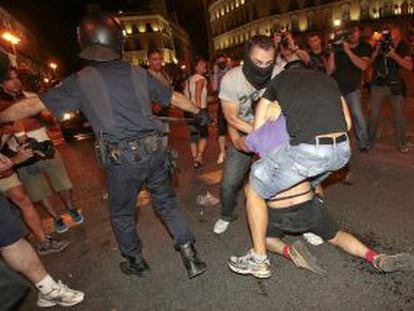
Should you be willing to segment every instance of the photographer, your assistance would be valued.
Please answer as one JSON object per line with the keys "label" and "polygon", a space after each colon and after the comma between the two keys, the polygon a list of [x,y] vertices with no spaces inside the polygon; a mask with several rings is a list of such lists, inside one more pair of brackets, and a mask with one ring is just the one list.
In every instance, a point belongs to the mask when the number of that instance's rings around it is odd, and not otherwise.
{"label": "photographer", "polygon": [[302,63],[306,65],[310,64],[311,60],[310,55],[304,50],[299,47],[296,42],[291,33],[288,32],[274,33],[274,42],[276,47],[280,52],[277,57],[276,64],[282,66],[286,65],[287,61],[284,53],[288,53],[294,55],[294,57],[301,61]]}
{"label": "photographer", "polygon": [[384,30],[381,42],[377,43],[375,50],[372,56],[373,68],[372,93],[371,106],[371,117],[369,130],[372,144],[375,140],[382,104],[387,97],[389,97],[394,116],[394,122],[396,137],[397,148],[399,152],[404,153],[408,152],[405,140],[405,118],[403,112],[405,85],[400,75],[401,68],[411,71],[413,66],[410,54],[409,46],[402,39],[402,35],[400,29],[394,25],[390,32]]}
{"label": "photographer", "polygon": [[334,59],[334,54],[330,50],[327,54],[327,51],[323,49],[321,37],[315,33],[310,33],[307,38],[307,44],[309,48],[309,52],[308,53],[310,58],[307,64],[308,67],[315,70],[326,73],[328,68],[332,68],[333,63]]}
{"label": "photographer", "polygon": [[367,44],[360,41],[360,30],[359,26],[354,26],[350,32],[342,31],[342,38],[334,39],[333,47],[334,53],[334,61],[328,67],[327,73],[333,75],[339,86],[342,93],[345,98],[351,112],[357,144],[359,151],[364,153],[369,151],[370,145],[366,122],[361,105],[361,93],[359,89],[363,72],[368,68],[371,54],[371,47]]}

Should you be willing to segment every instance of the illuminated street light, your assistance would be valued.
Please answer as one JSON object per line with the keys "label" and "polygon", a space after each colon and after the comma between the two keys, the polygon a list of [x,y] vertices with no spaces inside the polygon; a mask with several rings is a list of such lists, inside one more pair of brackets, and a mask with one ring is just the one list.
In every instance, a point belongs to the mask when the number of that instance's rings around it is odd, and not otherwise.
{"label": "illuminated street light", "polygon": [[22,40],[20,38],[10,32],[7,31],[3,33],[1,37],[6,41],[10,43],[12,47],[13,53],[16,57],[16,50],[15,45],[20,44],[18,43]]}
{"label": "illuminated street light", "polygon": [[55,70],[59,67],[58,66],[55,62],[51,62],[50,61],[49,66],[52,70],[57,71]]}
{"label": "illuminated street light", "polygon": [[2,38],[7,41],[13,45],[20,44],[18,43],[22,40],[20,38],[16,36],[9,32],[5,32],[2,34]]}
{"label": "illuminated street light", "polygon": [[337,18],[335,19],[334,19],[333,23],[334,27],[338,27],[341,26],[341,19]]}

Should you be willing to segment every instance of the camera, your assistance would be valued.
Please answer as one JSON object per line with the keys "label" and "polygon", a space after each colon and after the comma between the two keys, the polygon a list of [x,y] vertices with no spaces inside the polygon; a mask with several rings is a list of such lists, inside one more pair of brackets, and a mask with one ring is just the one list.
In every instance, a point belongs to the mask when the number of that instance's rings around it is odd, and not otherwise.
{"label": "camera", "polygon": [[380,44],[380,52],[385,55],[389,52],[391,47],[393,47],[392,37],[391,36],[391,32],[388,30],[383,30],[381,34],[381,40],[379,44]]}
{"label": "camera", "polygon": [[351,29],[341,29],[343,30],[338,30],[335,32],[331,34],[331,38],[328,42],[328,49],[329,51],[338,52],[343,50],[343,43],[346,42],[350,42],[352,38],[353,32]]}
{"label": "camera", "polygon": [[48,140],[42,142],[38,142],[36,139],[30,138],[29,138],[27,142],[27,148],[30,149],[34,151],[38,151],[45,156],[41,156],[37,154],[35,155],[40,159],[48,159],[53,158],[55,154],[55,150],[54,146],[52,142]]}
{"label": "camera", "polygon": [[295,50],[295,48],[292,44],[291,40],[289,40],[289,35],[291,34],[287,31],[282,31],[284,32],[278,32],[273,35],[281,37],[280,45],[287,49],[291,50]]}

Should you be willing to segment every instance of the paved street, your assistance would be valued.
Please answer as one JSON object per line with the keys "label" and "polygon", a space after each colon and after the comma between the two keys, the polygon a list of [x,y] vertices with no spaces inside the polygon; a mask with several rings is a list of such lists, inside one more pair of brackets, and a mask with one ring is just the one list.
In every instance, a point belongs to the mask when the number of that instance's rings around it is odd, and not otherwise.
{"label": "paved street", "polygon": [[[217,236],[211,231],[218,214],[218,206],[206,208],[202,217],[201,210],[196,204],[196,196],[208,190],[218,197],[219,166],[214,163],[218,152],[213,128],[206,159],[207,166],[201,171],[193,171],[187,144],[187,134],[184,123],[173,125],[172,145],[180,151],[180,171],[178,194],[184,210],[198,239],[197,244],[201,257],[208,262],[209,269],[206,274],[191,281],[187,278],[178,253],[174,250],[172,242],[145,198],[140,200],[139,230],[145,243],[144,254],[153,270],[143,278],[128,277],[121,274],[118,265],[121,260],[109,223],[103,175],[95,165],[92,138],[70,144],[60,143],[58,147],[62,153],[75,185],[74,195],[77,206],[84,211],[85,223],[60,236],[71,240],[71,246],[64,252],[43,257],[44,262],[51,274],[74,288],[83,290],[86,294],[85,302],[71,310],[299,310],[414,310],[414,273],[375,274],[362,260],[354,258],[327,244],[317,247],[309,247],[329,273],[325,276],[320,276],[295,268],[292,263],[276,255],[271,255],[273,278],[260,282],[252,277],[241,277],[230,272],[226,266],[226,260],[231,254],[243,254],[249,247],[249,237],[245,218],[243,196],[239,196],[239,218],[223,236]],[[406,251],[414,253],[413,239],[414,235],[414,147],[408,155],[398,154],[392,144],[391,120],[387,120],[376,148],[367,155],[354,154],[352,162],[353,186],[346,186],[338,182],[337,175],[326,189],[327,206],[334,219],[368,244],[380,251],[393,252]],[[20,310],[33,310],[36,298],[34,289]],[[413,119],[414,113],[410,113],[409,134],[413,142]],[[50,228],[50,222],[45,218],[45,226]],[[409,108],[413,111],[414,102],[409,102]]]}

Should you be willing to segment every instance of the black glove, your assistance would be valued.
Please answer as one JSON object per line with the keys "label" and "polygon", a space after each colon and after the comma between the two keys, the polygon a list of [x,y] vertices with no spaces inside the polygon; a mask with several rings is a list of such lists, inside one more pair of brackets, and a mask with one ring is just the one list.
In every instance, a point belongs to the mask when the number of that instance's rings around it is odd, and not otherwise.
{"label": "black glove", "polygon": [[212,123],[212,119],[208,113],[207,109],[202,109],[198,112],[200,113],[195,114],[194,117],[195,123],[196,123],[201,126],[207,126],[211,124]]}

